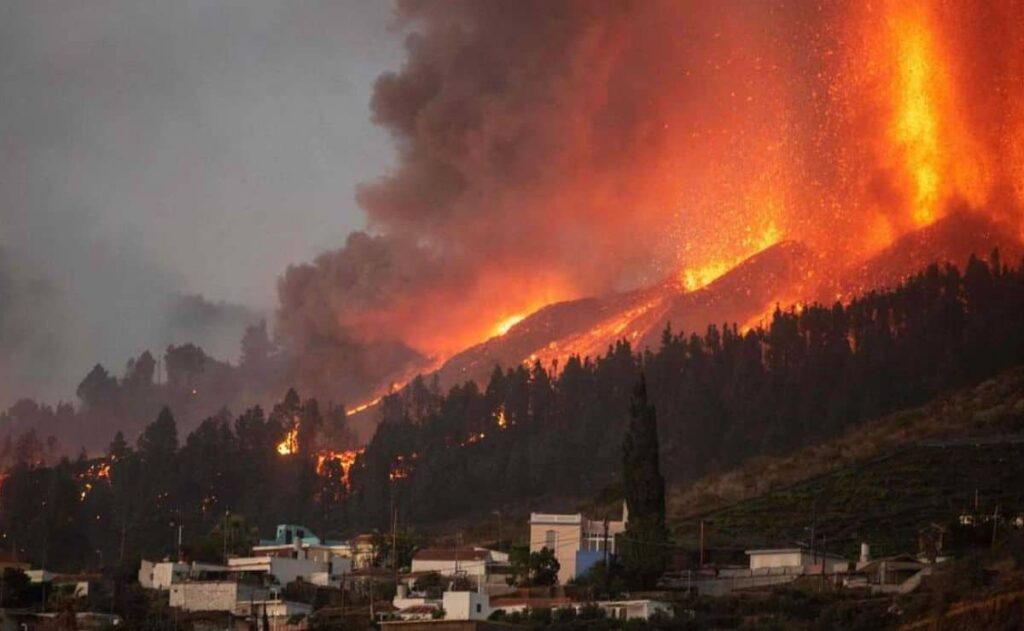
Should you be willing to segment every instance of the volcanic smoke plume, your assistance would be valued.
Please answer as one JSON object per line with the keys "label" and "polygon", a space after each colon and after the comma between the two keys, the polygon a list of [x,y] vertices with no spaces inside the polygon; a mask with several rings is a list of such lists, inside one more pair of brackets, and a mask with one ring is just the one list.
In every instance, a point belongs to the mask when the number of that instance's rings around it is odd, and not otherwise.
{"label": "volcanic smoke plume", "polygon": [[495,334],[506,322],[554,301],[640,286],[672,276],[687,290],[702,286],[743,259],[783,239],[801,241],[838,269],[864,259],[907,232],[929,225],[957,206],[987,215],[1019,234],[1024,169],[1024,3],[1017,1],[794,3],[563,0],[399,2],[397,19],[408,34],[406,63],[398,72],[379,77],[372,104],[374,121],[392,132],[399,157],[393,172],[364,187],[359,196],[370,228],[310,264],[291,267],[280,281],[279,334],[293,359],[300,385],[314,393],[354,396]]}

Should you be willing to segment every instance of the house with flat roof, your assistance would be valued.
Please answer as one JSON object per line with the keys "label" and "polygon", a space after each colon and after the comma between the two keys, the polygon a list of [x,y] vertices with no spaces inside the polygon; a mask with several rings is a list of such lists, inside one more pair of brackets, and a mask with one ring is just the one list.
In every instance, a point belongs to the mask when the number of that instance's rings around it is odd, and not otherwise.
{"label": "house with flat roof", "polygon": [[152,561],[142,560],[138,574],[138,580],[141,586],[147,589],[168,590],[172,584],[183,582],[189,580],[205,580],[215,578],[226,578],[229,568],[225,565],[195,562],[189,563],[177,561]]}
{"label": "house with flat roof", "polygon": [[628,519],[628,512],[624,502],[621,520],[592,520],[580,513],[570,514],[530,513],[530,552],[538,552],[546,547],[553,552],[560,565],[558,576],[559,583],[563,584],[583,574],[596,563],[603,560],[606,552],[610,555],[616,554],[616,537],[624,533]]}
{"label": "house with flat roof", "polygon": [[840,555],[801,547],[758,549],[745,551],[750,561],[750,569],[753,573],[784,569],[800,569],[803,574],[830,574],[845,573],[849,571],[850,562],[844,557]]}

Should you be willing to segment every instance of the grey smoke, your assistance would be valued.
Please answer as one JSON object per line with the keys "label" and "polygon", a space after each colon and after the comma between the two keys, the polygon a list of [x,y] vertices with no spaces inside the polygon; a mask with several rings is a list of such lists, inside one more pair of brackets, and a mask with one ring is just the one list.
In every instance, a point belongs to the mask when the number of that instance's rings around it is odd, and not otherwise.
{"label": "grey smoke", "polygon": [[355,184],[380,172],[389,159],[386,135],[367,123],[372,79],[399,59],[398,41],[388,34],[391,7],[387,3],[255,0],[94,0],[84,3],[55,0],[11,0],[0,6],[0,379],[0,406],[21,395],[69,399],[77,382],[96,361],[119,373],[126,360],[146,348],[158,351],[170,343],[195,341],[214,355],[234,360],[243,325],[267,314],[275,301],[275,279],[289,262],[306,259],[341,240],[362,222],[352,200]]}

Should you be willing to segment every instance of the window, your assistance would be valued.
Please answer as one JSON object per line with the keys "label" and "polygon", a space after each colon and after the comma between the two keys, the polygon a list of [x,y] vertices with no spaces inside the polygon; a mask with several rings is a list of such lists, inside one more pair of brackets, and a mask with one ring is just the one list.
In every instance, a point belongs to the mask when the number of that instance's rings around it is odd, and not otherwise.
{"label": "window", "polygon": [[544,547],[545,547],[552,551],[556,551],[557,535],[556,531],[552,530],[548,530],[545,532],[545,536]]}
{"label": "window", "polygon": [[482,611],[482,607],[480,603],[477,603],[476,606],[476,611],[477,613],[481,613]]}

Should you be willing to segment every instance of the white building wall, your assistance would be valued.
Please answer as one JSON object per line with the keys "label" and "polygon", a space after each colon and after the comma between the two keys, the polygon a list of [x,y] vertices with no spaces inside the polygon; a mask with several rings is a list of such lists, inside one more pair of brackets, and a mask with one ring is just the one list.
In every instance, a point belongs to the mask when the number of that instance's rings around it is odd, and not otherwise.
{"label": "white building wall", "polygon": [[781,552],[759,553],[750,554],[750,569],[755,570],[763,568],[796,567],[803,567],[801,551],[779,551]]}
{"label": "white building wall", "polygon": [[254,611],[257,616],[262,616],[265,609],[268,618],[286,618],[295,615],[309,615],[313,610],[311,605],[292,601],[278,600],[258,600],[254,601],[242,600],[237,603],[234,611],[235,615],[244,616],[252,615]]}
{"label": "white building wall", "polygon": [[647,620],[659,614],[670,618],[673,612],[670,604],[660,601],[644,599],[645,600],[615,601],[605,601],[596,603],[605,612],[609,618],[623,620],[630,620],[634,619]]}
{"label": "white building wall", "polygon": [[169,589],[172,584],[185,580],[189,572],[189,567],[186,563],[166,562],[153,562],[142,560],[137,578],[142,588],[164,590]]}
{"label": "white building wall", "polygon": [[230,581],[205,581],[203,582],[189,582],[173,584],[170,588],[169,599],[169,605],[188,611],[234,611],[236,606],[240,601],[259,600],[266,600],[268,596],[267,590],[257,587]]}
{"label": "white building wall", "polygon": [[261,557],[242,557],[229,559],[228,563],[231,570],[240,572],[267,573],[273,576],[280,585],[286,585],[300,578],[307,582],[323,581],[328,571],[328,564],[311,560],[269,556]]}
{"label": "white building wall", "polygon": [[312,582],[314,574],[327,572],[327,564],[314,561],[309,561],[302,559],[290,559],[275,557],[271,563],[270,572],[277,580],[282,585],[286,585],[299,579],[300,578],[307,582]]}
{"label": "white building wall", "polygon": [[442,607],[445,613],[445,620],[485,620],[491,616],[492,610],[489,604],[489,597],[485,594],[473,591],[449,592],[444,593],[442,599]]}
{"label": "white building wall", "polygon": [[750,559],[750,570],[759,570],[773,568],[802,568],[809,570],[821,571],[820,566],[824,565],[826,573],[847,572],[849,563],[846,559],[830,555],[826,557],[822,553],[814,554],[806,550],[767,550],[762,552],[758,551],[752,551],[748,552]]}

